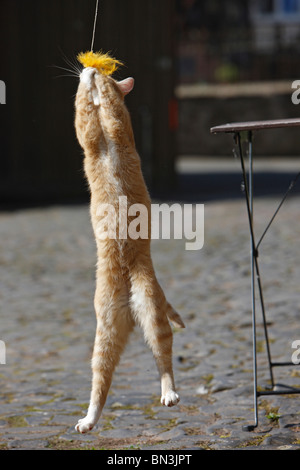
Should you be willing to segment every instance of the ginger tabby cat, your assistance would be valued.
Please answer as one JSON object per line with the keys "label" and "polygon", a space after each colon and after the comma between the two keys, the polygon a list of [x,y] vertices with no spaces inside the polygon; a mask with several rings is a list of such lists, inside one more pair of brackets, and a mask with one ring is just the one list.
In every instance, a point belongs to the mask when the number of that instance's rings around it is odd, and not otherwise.
{"label": "ginger tabby cat", "polygon": [[[123,98],[133,89],[134,83],[133,77],[119,82],[108,76],[101,75],[96,68],[88,67],[82,70],[75,104],[76,112],[75,123],[77,138],[85,153],[84,167],[91,194],[91,218],[97,245],[97,267],[94,305],[96,313],[97,325],[92,361],[92,388],[89,408],[86,417],[79,420],[76,429],[83,434],[90,431],[96,424],[102,412],[112,380],[113,373],[128,339],[129,334],[137,323],[143,328],[145,339],[151,348],[161,377],[161,403],[167,406],[172,406],[178,403],[179,397],[175,389],[172,367],[172,333],[169,320],[179,327],[184,327],[182,320],[167,301],[155,275],[150,252],[151,214],[151,203],[141,170],[140,159],[136,150],[130,117]],[[118,214],[120,196],[126,196],[129,204],[143,204],[148,209],[148,237],[134,239],[117,236],[116,238],[101,237],[98,230],[101,225],[100,205],[107,204],[113,206]],[[121,229],[117,218],[117,229]]]}

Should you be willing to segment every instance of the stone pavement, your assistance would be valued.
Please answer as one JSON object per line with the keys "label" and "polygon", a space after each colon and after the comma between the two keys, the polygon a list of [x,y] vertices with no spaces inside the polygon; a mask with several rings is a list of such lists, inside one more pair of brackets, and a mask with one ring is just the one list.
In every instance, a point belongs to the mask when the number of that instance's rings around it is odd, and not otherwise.
{"label": "stone pavement", "polygon": [[[95,318],[93,308],[95,249],[87,206],[55,207],[0,213],[1,324],[0,339],[6,344],[6,364],[0,365],[0,449],[197,449],[300,449],[300,416],[298,395],[262,397],[259,401],[259,427],[253,432],[242,432],[242,425],[253,422],[251,315],[249,273],[249,238],[244,200],[205,202],[205,241],[203,249],[196,251],[185,251],[185,240],[157,240],[152,242],[154,262],[158,276],[168,298],[183,317],[187,328],[174,333],[174,370],[181,401],[177,407],[167,408],[160,405],[158,374],[151,352],[145,344],[141,330],[136,328],[116,372],[105,409],[97,427],[88,435],[80,435],[73,429],[78,419],[84,415],[89,400],[91,376],[90,360],[95,328]],[[300,278],[299,247],[300,234],[299,215],[299,196],[289,198],[263,243],[260,260],[265,292],[272,355],[274,360],[291,361],[293,341],[300,339],[299,312]],[[260,234],[278,202],[275,198],[258,199],[255,208],[257,230]],[[258,311],[258,340],[259,386],[269,381],[261,320]],[[296,366],[275,370],[276,380],[299,388],[300,371]]]}

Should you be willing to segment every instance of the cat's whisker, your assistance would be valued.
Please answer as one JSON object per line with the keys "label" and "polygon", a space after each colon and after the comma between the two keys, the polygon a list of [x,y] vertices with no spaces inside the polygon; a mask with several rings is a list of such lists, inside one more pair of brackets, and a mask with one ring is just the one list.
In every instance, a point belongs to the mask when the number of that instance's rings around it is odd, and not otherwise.
{"label": "cat's whisker", "polygon": [[70,59],[67,63],[69,63],[70,66],[73,67],[74,70],[78,71],[79,75],[81,73],[83,68],[82,69],[81,63],[80,65],[77,59],[77,57],[74,57],[73,59],[73,63]]}
{"label": "cat's whisker", "polygon": [[75,71],[80,75],[82,71],[82,67],[79,64],[76,57],[69,58],[64,54],[62,55],[65,57],[63,57],[67,65],[68,65],[72,68],[71,69]]}
{"label": "cat's whisker", "polygon": [[63,60],[69,68],[65,68],[60,66],[54,65],[54,67],[62,69],[75,74],[75,75],[78,79],[82,71],[82,68],[80,64],[78,63],[76,55],[70,58],[62,51],[61,47],[59,47],[60,52]]}
{"label": "cat's whisker", "polygon": [[81,72],[79,74],[77,70],[74,70],[59,66],[55,65],[53,65],[53,67],[66,71],[70,73],[74,74],[74,76],[79,77],[79,76]]}
{"label": "cat's whisker", "polygon": [[65,74],[61,75],[58,75],[52,78],[56,78],[54,79],[58,78],[67,77],[78,78],[76,75],[72,74]]}
{"label": "cat's whisker", "polygon": [[78,79],[80,75],[80,74],[76,73],[78,72],[67,68],[55,65],[52,66],[61,70],[69,73],[66,74],[58,75],[55,77],[53,78],[70,77]]}
{"label": "cat's whisker", "polygon": [[80,64],[72,63],[72,62],[68,60],[67,62],[66,60],[67,65],[69,65],[71,69],[79,75],[81,74],[82,70],[79,65]]}
{"label": "cat's whisker", "polygon": [[72,66],[75,64],[71,62],[71,58],[70,60],[68,56],[67,58],[67,55],[63,52],[61,48],[59,48],[64,61],[69,65]]}

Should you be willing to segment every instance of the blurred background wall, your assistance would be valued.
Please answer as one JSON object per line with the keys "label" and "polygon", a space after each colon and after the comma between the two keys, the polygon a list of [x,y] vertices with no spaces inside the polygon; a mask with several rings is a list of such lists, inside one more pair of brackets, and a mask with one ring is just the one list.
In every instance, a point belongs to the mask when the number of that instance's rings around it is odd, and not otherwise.
{"label": "blurred background wall", "polygon": [[[219,156],[231,150],[228,136],[210,136],[208,130],[211,126],[228,122],[296,117],[300,117],[300,108],[291,102],[292,82],[300,77],[300,63],[298,59],[300,50],[300,0],[230,0],[225,2],[218,0],[177,0],[177,87],[176,91],[179,101],[179,114],[178,145],[177,150],[179,154]],[[298,156],[300,152],[299,135],[293,130],[277,130],[276,132],[255,134],[256,151],[263,155]]]}
{"label": "blurred background wall", "polygon": [[[82,170],[82,152],[76,140],[74,129],[74,97],[78,84],[78,78],[65,76],[69,73],[55,66],[70,68],[67,61],[75,63],[78,52],[90,49],[96,1],[88,0],[0,0],[0,32],[1,58],[0,79],[6,83],[6,105],[1,105],[1,135],[0,144],[1,158],[0,199],[13,202],[74,201],[88,199],[88,193]],[[171,188],[174,184],[175,132],[174,115],[174,38],[172,33],[175,7],[173,0],[100,0],[100,5],[94,49],[109,51],[126,64],[115,77],[122,79],[131,74],[136,79],[135,90],[128,97],[127,101],[132,117],[138,150],[143,157],[143,169],[149,187],[156,189]]]}
{"label": "blurred background wall", "polygon": [[[300,78],[300,0],[108,0],[101,0],[94,49],[110,51],[127,65],[119,71],[117,79],[132,75],[136,81],[134,92],[128,96],[127,102],[132,118],[136,141],[147,183],[152,194],[171,194],[177,187],[176,160],[185,156],[211,157],[231,155],[229,136],[210,136],[210,126],[241,120],[286,118],[300,115],[299,107],[291,102],[292,82]],[[78,78],[65,76],[68,72],[57,67],[69,67],[67,61],[76,62],[76,53],[90,48],[95,7],[96,2],[83,0],[0,0],[0,44],[1,50],[0,79],[6,84],[6,104],[0,104],[0,204],[88,201],[89,196],[82,169],[82,152],[76,140],[74,129],[74,97],[78,83]],[[261,155],[298,156],[300,148],[299,134],[293,130],[258,134],[256,148]]]}

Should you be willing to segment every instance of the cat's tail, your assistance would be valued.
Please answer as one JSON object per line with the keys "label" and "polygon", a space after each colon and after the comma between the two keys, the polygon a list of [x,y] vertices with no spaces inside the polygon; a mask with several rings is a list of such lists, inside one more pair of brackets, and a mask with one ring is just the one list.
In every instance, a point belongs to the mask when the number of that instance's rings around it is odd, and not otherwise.
{"label": "cat's tail", "polygon": [[167,316],[174,326],[180,328],[185,328],[185,325],[180,316],[169,303],[168,305]]}

